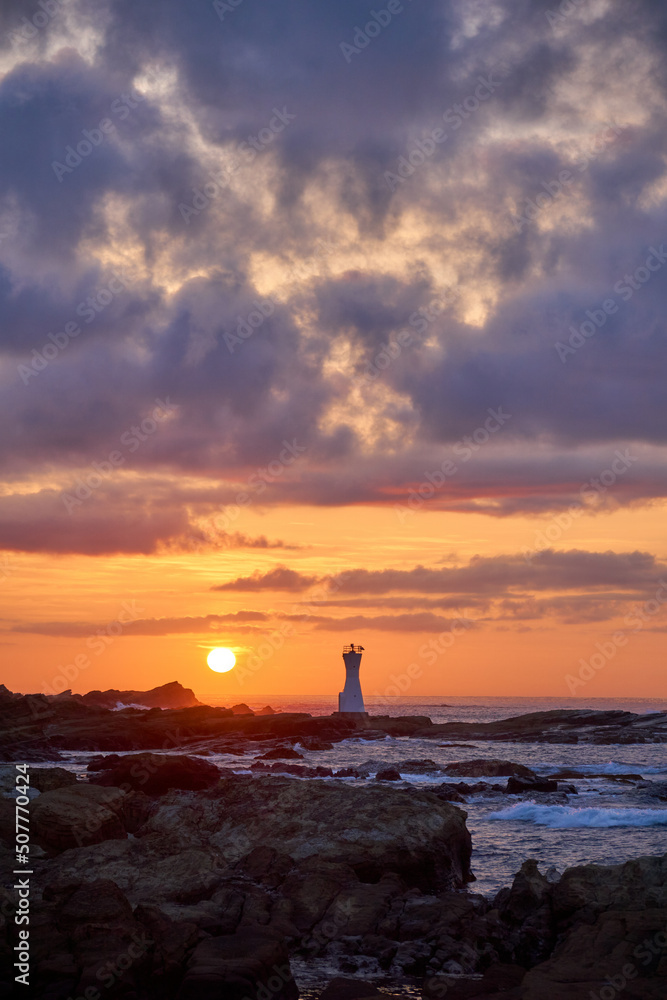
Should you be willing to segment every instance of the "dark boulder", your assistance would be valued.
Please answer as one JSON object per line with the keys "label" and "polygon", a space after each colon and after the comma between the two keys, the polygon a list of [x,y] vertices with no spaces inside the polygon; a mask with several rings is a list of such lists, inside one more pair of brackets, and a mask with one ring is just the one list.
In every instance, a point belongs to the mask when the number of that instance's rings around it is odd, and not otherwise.
{"label": "dark boulder", "polygon": [[376,780],[381,781],[396,781],[401,780],[401,773],[395,768],[391,767],[387,767],[379,770],[376,774]]}
{"label": "dark boulder", "polygon": [[45,792],[77,784],[77,777],[72,772],[60,767],[31,767],[29,770],[29,786],[43,792]]}
{"label": "dark boulder", "polygon": [[98,843],[111,839],[125,839],[127,834],[121,816],[124,805],[125,793],[117,788],[101,788],[97,786],[77,783],[70,786],[42,793],[31,804],[31,829],[36,842],[45,849],[56,852]]}
{"label": "dark boulder", "polygon": [[257,757],[256,760],[286,760],[297,759],[304,760],[304,755],[290,747],[276,747]]}
{"label": "dark boulder", "polygon": [[504,760],[492,759],[476,759],[474,760],[456,762],[446,765],[443,769],[446,774],[454,776],[467,777],[482,777],[487,776],[502,777],[507,776],[528,778],[537,776],[533,770],[523,765]]}
{"label": "dark boulder", "polygon": [[538,778],[509,777],[505,790],[509,794],[532,793],[549,793],[558,791],[558,785],[556,781]]}
{"label": "dark boulder", "polygon": [[263,927],[240,928],[235,934],[207,938],[198,944],[189,962],[188,969],[177,996],[181,1000],[242,1000],[266,995],[275,1000],[298,1000],[299,993],[291,973],[286,946],[282,940]]}
{"label": "dark boulder", "polygon": [[97,773],[89,780],[94,784],[106,786],[114,786],[125,789],[141,790],[147,794],[162,795],[172,789],[197,791],[216,785],[220,775],[218,768],[210,762],[198,758],[182,755],[169,755],[146,753],[123,756],[112,768]]}
{"label": "dark boulder", "polygon": [[382,993],[373,985],[363,980],[357,979],[348,979],[341,977],[337,977],[331,981],[321,993],[319,1000],[364,1000],[371,997],[382,997],[386,995]]}

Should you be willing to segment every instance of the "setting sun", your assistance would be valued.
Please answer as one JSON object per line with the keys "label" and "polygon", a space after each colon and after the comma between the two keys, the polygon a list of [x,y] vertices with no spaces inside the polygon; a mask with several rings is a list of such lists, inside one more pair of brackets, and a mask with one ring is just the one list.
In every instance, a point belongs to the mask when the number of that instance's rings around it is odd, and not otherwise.
{"label": "setting sun", "polygon": [[216,647],[211,650],[207,657],[207,663],[211,670],[222,673],[232,670],[236,662],[236,658],[232,649],[225,647]]}

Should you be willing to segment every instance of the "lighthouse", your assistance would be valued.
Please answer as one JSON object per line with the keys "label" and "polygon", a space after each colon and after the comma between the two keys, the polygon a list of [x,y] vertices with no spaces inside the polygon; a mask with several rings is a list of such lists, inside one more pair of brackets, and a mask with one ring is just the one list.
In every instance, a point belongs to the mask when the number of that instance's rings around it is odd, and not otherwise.
{"label": "lighthouse", "polygon": [[346,678],[343,691],[339,693],[338,713],[356,713],[365,714],[364,702],[359,679],[359,673],[362,653],[365,647],[351,643],[343,648],[343,656],[346,672]]}

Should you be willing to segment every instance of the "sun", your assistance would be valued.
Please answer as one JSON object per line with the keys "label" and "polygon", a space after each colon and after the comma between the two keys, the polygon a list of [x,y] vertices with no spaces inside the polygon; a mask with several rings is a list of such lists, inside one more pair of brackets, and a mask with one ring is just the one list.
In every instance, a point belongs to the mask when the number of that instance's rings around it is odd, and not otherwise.
{"label": "sun", "polygon": [[207,663],[211,670],[222,673],[232,670],[236,662],[236,658],[232,649],[227,647],[216,647],[209,652],[207,658]]}

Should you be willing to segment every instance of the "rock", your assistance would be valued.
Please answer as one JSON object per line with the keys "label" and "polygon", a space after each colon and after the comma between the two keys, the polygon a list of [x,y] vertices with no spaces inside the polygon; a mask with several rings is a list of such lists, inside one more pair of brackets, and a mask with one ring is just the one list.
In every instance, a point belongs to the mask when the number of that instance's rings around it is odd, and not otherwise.
{"label": "rock", "polygon": [[45,899],[54,903],[53,916],[57,930],[66,938],[76,973],[75,996],[83,996],[101,984],[114,987],[114,993],[122,995],[137,987],[148,971],[150,950],[154,943],[148,936],[145,929],[134,917],[131,906],[124,895],[111,880],[98,880],[92,882],[46,886]]}
{"label": "rock", "polygon": [[475,740],[497,740],[505,742],[541,742],[558,744],[583,742],[601,745],[626,743],[667,742],[667,712],[653,713],[648,717],[618,710],[600,711],[585,709],[566,710],[558,709],[550,711],[531,713],[513,718],[486,723],[476,722],[471,723],[457,722],[433,724],[410,734],[418,738],[458,740],[464,738]]}
{"label": "rock", "polygon": [[94,784],[140,790],[147,794],[164,794],[171,789],[178,789],[195,791],[210,787],[218,782],[220,773],[215,765],[207,761],[184,755],[169,755],[143,753],[123,757],[110,769],[103,770],[90,779]]}
{"label": "rock", "polygon": [[86,705],[103,707],[109,709],[115,709],[117,705],[136,705],[147,708],[175,709],[191,707],[201,705],[191,689],[184,688],[179,682],[173,681],[147,691],[127,690],[123,691],[112,689],[105,691],[92,691],[82,696],[78,695],[72,696]]}
{"label": "rock", "polygon": [[357,979],[348,979],[341,977],[337,977],[331,981],[321,993],[319,1000],[365,1000],[365,998],[386,996],[373,985],[363,980]]}
{"label": "rock", "polygon": [[310,751],[327,751],[333,749],[333,743],[313,737],[309,738],[304,738],[299,742],[303,748]]}
{"label": "rock", "polygon": [[619,996],[644,1000],[663,1000],[667,993],[667,912],[663,909],[649,909],[641,911],[609,911],[601,914],[593,925],[578,923],[547,961],[530,970],[523,981],[521,1000],[588,1000],[592,997]]}
{"label": "rock", "polygon": [[297,764],[278,763],[268,764],[261,761],[255,761],[250,767],[250,771],[257,772],[284,774],[289,774],[302,778],[325,777],[333,777],[335,772],[330,768],[321,766],[313,767],[302,766]]}
{"label": "rock", "polygon": [[304,760],[304,755],[289,747],[277,747],[257,757],[256,760],[284,760],[297,759]]}
{"label": "rock", "polygon": [[374,931],[382,919],[388,912],[392,901],[406,890],[399,877],[392,873],[387,873],[375,884],[363,883],[357,880],[351,881],[339,890],[324,914],[320,923],[313,928],[313,937],[317,940],[328,941],[365,935]]}
{"label": "rock", "polygon": [[415,759],[401,762],[400,766],[402,773],[421,774],[428,774],[440,771],[440,766],[430,759]]}
{"label": "rock", "polygon": [[273,715],[277,714],[272,707],[267,705],[261,709],[255,710],[254,715],[257,716],[262,716]]}
{"label": "rock", "polygon": [[199,845],[177,844],[168,836],[148,835],[136,839],[110,840],[64,853],[49,861],[49,877],[78,882],[83,879],[108,878],[114,881],[132,903],[156,904],[171,917],[182,919],[181,910],[211,899],[232,872],[218,852]]}
{"label": "rock", "polygon": [[29,772],[29,781],[30,787],[35,788],[41,792],[47,792],[56,789],[66,787],[77,784],[77,777],[71,772],[59,767],[50,767],[42,768],[30,767]]}
{"label": "rock", "polygon": [[487,793],[491,792],[498,793],[504,792],[504,786],[497,784],[491,784],[487,782],[475,782],[473,785],[465,782],[459,782],[455,783],[449,783],[446,787],[454,788],[463,795],[467,795],[481,793]]}
{"label": "rock", "polygon": [[360,771],[355,768],[351,767],[344,767],[334,772],[334,776],[340,778],[348,777],[359,778],[364,777]]}
{"label": "rock", "polygon": [[[500,995],[508,1000],[514,998],[518,999],[520,994],[516,992],[525,977],[526,970],[520,966],[496,963],[487,969],[482,979],[455,979],[448,975],[440,975],[427,978],[423,987],[424,1000],[442,1000],[446,996],[447,1000],[483,1000],[487,997],[496,997]],[[550,994],[545,994],[540,1000],[551,1000]]]}
{"label": "rock", "polygon": [[[340,891],[352,885],[361,885],[353,870],[349,865],[332,862],[322,861],[316,856],[303,862],[287,876],[281,888],[282,896],[290,901],[292,920],[299,931],[308,932],[320,922]],[[330,935],[323,935],[325,943],[330,939]]]}
{"label": "rock", "polygon": [[659,857],[644,857],[615,866],[586,865],[568,869],[554,888],[553,906],[557,919],[566,925],[575,917],[592,922],[602,912],[608,909],[635,910],[658,907],[667,910],[667,855]]}
{"label": "rock", "polygon": [[110,770],[116,767],[123,759],[119,754],[111,754],[109,755],[97,755],[90,760],[86,769],[88,772],[93,771]]}
{"label": "rock", "polygon": [[401,774],[395,767],[386,767],[379,770],[376,774],[376,780],[381,781],[396,781],[401,780]]}
{"label": "rock", "polygon": [[234,716],[253,716],[256,714],[245,703],[241,703],[236,705],[232,706],[231,710]]}
{"label": "rock", "polygon": [[31,804],[31,829],[36,841],[47,850],[58,852],[111,839],[125,839],[126,831],[120,817],[124,803],[125,793],[117,788],[104,788],[78,783],[74,785],[41,793]]}
{"label": "rock", "polygon": [[285,879],[288,874],[294,867],[294,860],[290,857],[277,851],[273,848],[263,846],[255,848],[247,855],[239,860],[234,867],[237,872],[248,877],[254,882],[258,882],[271,888],[277,888]]}
{"label": "rock", "polygon": [[517,923],[522,923],[538,909],[548,901],[551,893],[551,883],[539,871],[537,863],[534,859],[528,859],[523,864],[519,872],[515,877],[510,890],[502,890],[496,900],[496,906],[501,894],[503,894],[501,911],[504,918]]}
{"label": "rock", "polygon": [[[156,906],[146,904],[137,906],[134,912],[135,919],[146,929],[149,940],[153,943],[151,975],[151,985],[154,989],[162,980],[166,986],[180,979],[184,962],[198,941],[199,933],[197,926],[193,923],[172,920]],[[169,995],[165,987],[163,995]]]}
{"label": "rock", "polygon": [[398,973],[420,976],[425,974],[428,962],[432,953],[431,947],[423,941],[412,941],[400,943],[393,960],[392,967]]}
{"label": "rock", "polygon": [[496,776],[506,776],[532,778],[538,777],[533,770],[523,765],[504,760],[484,760],[478,759],[476,760],[457,762],[446,765],[443,769],[446,774],[454,776],[469,777]]}
{"label": "rock", "polygon": [[256,997],[261,992],[274,1000],[298,1000],[298,990],[291,974],[286,947],[282,941],[262,927],[239,929],[236,934],[208,938],[198,944],[190,960],[186,974],[177,996],[181,1000],[243,1000],[248,997]]}
{"label": "rock", "polygon": [[540,792],[543,793],[549,793],[558,791],[558,785],[556,781],[536,777],[520,778],[510,777],[505,788],[505,792],[509,794],[532,793]]}
{"label": "rock", "polygon": [[465,803],[465,798],[457,789],[447,783],[443,783],[433,790],[434,794],[445,801],[454,802]]}
{"label": "rock", "polygon": [[172,791],[143,829],[146,833],[154,832],[186,845],[216,849],[231,862],[237,860],[256,846],[269,846],[299,861],[317,855],[323,860],[349,863],[363,880],[376,881],[386,872],[396,872],[408,883],[432,891],[462,885],[469,880],[470,836],[465,826],[465,814],[426,790],[396,788],[384,782],[354,785],[341,782],[302,781],[270,775],[222,777],[216,788],[192,801]]}

